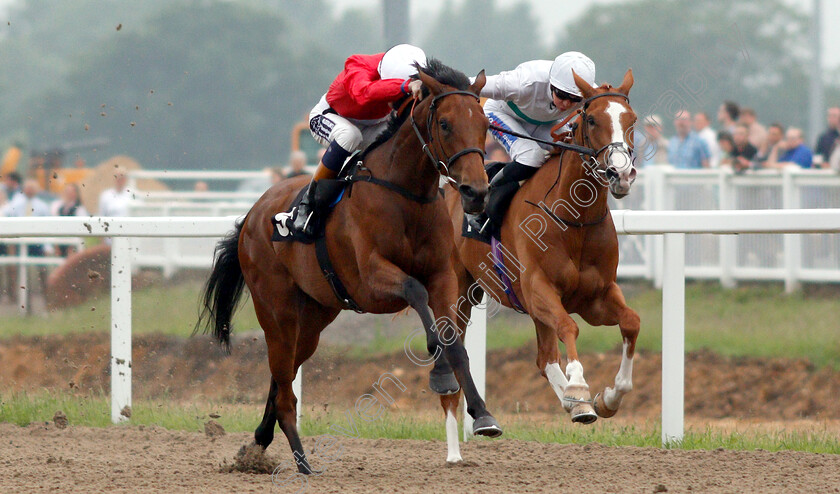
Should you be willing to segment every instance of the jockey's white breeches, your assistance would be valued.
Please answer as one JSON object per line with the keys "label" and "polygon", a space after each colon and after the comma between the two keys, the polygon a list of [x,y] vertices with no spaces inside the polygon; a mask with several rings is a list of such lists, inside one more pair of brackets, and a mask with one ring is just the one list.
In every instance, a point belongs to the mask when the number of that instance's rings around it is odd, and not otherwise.
{"label": "jockey's white breeches", "polygon": [[315,140],[325,147],[334,141],[346,151],[351,153],[362,148],[364,144],[369,144],[386,125],[387,118],[372,120],[359,120],[346,118],[331,111],[325,94],[311,110],[309,116],[310,131]]}

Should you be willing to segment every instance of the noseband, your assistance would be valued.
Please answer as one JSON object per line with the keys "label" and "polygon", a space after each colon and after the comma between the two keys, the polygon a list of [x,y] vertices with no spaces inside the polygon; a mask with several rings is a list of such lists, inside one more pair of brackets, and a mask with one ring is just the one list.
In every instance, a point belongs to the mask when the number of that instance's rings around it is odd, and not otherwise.
{"label": "noseband", "polygon": [[578,111],[582,118],[580,119],[584,142],[584,146],[593,150],[593,153],[579,153],[581,160],[585,162],[592,169],[608,177],[610,173],[606,168],[602,169],[597,157],[606,151],[606,156],[605,163],[610,161],[611,155],[617,151],[625,153],[632,158],[632,152],[625,141],[616,142],[612,142],[596,150],[592,149],[586,110],[590,103],[596,99],[603,97],[622,97],[629,105],[629,99],[627,95],[617,92],[605,92],[588,98],[583,101],[582,109]]}
{"label": "noseband", "polygon": [[414,131],[422,145],[422,149],[436,167],[439,173],[443,176],[451,183],[455,184],[455,180],[450,175],[449,170],[454,162],[463,156],[472,153],[479,153],[483,159],[484,151],[476,147],[466,148],[457,152],[448,158],[446,162],[434,156],[431,146],[434,142],[434,138],[432,132],[432,125],[434,121],[434,117],[437,107],[437,102],[447,96],[459,94],[470,96],[478,100],[477,94],[464,90],[455,90],[436,95],[431,101],[426,122],[426,129],[429,136],[429,142],[425,141],[414,117],[414,111],[416,107],[417,100],[414,100],[410,115],[410,121]]}

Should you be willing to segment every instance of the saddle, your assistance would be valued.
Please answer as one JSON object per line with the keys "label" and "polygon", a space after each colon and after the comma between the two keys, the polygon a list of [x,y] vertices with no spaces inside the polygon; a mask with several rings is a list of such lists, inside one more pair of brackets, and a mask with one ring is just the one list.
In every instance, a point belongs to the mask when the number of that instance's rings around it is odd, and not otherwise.
{"label": "saddle", "polygon": [[307,244],[311,244],[324,235],[326,220],[333,208],[342,200],[350,182],[342,178],[329,180],[325,179],[319,180],[315,192],[317,205],[326,202],[323,198],[336,197],[331,203],[327,204],[324,211],[319,211],[315,218],[315,235],[311,236],[303,235],[290,227],[296,216],[299,204],[308,192],[311,183],[300,190],[288,209],[275,215],[272,219],[273,230],[272,241],[289,242],[299,242]]}

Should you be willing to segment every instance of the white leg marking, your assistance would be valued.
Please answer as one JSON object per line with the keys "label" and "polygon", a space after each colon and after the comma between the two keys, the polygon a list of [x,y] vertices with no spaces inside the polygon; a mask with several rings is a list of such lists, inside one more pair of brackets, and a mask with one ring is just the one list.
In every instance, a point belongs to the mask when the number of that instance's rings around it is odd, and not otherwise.
{"label": "white leg marking", "polygon": [[604,392],[604,404],[611,410],[618,410],[622,399],[625,394],[632,390],[632,379],[633,359],[628,357],[628,351],[629,343],[626,339],[623,344],[622,354],[622,358],[619,371],[615,379],[615,388],[606,388]]}
{"label": "white leg marking", "polygon": [[560,400],[562,401],[564,396],[564,391],[568,384],[568,380],[560,368],[559,363],[550,363],[546,365],[545,370],[546,376],[552,388]]}
{"label": "white leg marking", "polygon": [[578,361],[573,360],[568,363],[566,370],[566,374],[569,380],[569,384],[573,385],[577,385],[588,386],[584,379],[583,373],[583,369],[582,364]]}
{"label": "white leg marking", "polygon": [[459,449],[458,430],[458,426],[456,418],[451,410],[447,410],[446,417],[446,430],[448,453],[446,461],[449,463],[455,463],[463,461]]}

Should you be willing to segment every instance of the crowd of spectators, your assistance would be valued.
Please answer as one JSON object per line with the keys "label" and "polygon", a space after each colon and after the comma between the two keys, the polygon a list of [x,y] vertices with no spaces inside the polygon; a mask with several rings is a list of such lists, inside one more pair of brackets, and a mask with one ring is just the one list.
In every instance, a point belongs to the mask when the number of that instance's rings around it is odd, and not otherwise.
{"label": "crowd of spectators", "polygon": [[[0,217],[91,216],[82,203],[79,186],[74,183],[66,183],[57,197],[42,190],[40,183],[34,178],[23,179],[19,173],[11,172],[4,175],[0,190]],[[114,177],[114,186],[103,191],[99,197],[98,214],[104,216],[126,216],[128,212],[128,205],[132,195],[127,186],[127,178],[123,172],[118,171]],[[68,245],[49,245],[33,243],[25,245],[28,257],[58,256],[65,257],[73,253],[74,249]],[[11,299],[16,292],[18,266],[7,265],[0,267],[0,300],[7,297]],[[0,242],[0,256],[17,256],[19,246]],[[39,284],[43,293],[46,283],[46,266],[36,266],[36,270]]]}
{"label": "crowd of spectators", "polygon": [[663,122],[658,115],[645,117],[635,135],[636,161],[637,167],[653,164],[670,164],[678,168],[695,169],[728,166],[739,173],[749,170],[771,169],[794,165],[803,168],[831,168],[840,171],[840,107],[832,107],[827,110],[827,128],[818,138],[813,149],[806,143],[801,129],[775,122],[766,127],[760,122],[754,109],[740,106],[734,102],[727,101],[720,105],[717,115],[718,130],[714,129],[707,114],[699,111],[693,115],[688,110],[680,110],[675,114],[673,122],[675,133],[669,140],[662,136]]}

